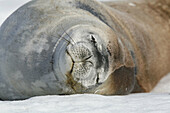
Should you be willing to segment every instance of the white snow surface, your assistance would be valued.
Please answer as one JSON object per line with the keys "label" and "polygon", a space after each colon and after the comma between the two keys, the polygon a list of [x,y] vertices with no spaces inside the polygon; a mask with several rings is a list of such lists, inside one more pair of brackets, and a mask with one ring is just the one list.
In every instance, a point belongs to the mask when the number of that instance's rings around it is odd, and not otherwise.
{"label": "white snow surface", "polygon": [[135,94],[124,96],[106,96],[96,95],[85,94],[81,95],[61,96],[53,96],[35,97],[27,100],[21,101],[17,101],[9,102],[11,101],[0,102],[0,112],[3,113],[170,113],[170,94]]}
{"label": "white snow surface", "polygon": [[[132,94],[123,96],[107,96],[88,94],[77,95],[57,96],[44,96],[34,97],[26,100],[18,101],[0,101],[0,113],[170,113],[170,74],[166,75],[153,90],[151,93]],[[18,8],[22,5],[31,0],[0,0],[0,26],[4,21],[4,20]],[[110,1],[108,0],[100,0],[103,1]]]}

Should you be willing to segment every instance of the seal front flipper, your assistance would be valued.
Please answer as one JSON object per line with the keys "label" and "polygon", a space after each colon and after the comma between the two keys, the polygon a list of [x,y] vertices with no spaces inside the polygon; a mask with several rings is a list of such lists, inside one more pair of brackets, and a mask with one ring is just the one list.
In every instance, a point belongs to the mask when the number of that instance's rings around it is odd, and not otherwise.
{"label": "seal front flipper", "polygon": [[107,79],[102,85],[98,87],[95,93],[99,94],[110,95],[116,94],[117,95],[129,94],[130,93],[134,90],[135,84],[135,79],[137,71],[135,56],[134,57],[133,51],[129,51],[125,45],[123,45],[122,41],[119,40],[118,43],[119,46],[118,51],[119,49],[118,53],[113,57],[117,58],[117,61],[114,62],[117,64],[115,70],[111,73]]}
{"label": "seal front flipper", "polygon": [[120,95],[127,94],[131,93],[133,89],[135,84],[134,70],[133,66],[131,69],[130,67],[128,68],[124,66],[121,67],[113,72],[108,78],[105,82],[105,83],[102,84],[96,92],[97,94],[110,95],[117,94],[115,95]]}

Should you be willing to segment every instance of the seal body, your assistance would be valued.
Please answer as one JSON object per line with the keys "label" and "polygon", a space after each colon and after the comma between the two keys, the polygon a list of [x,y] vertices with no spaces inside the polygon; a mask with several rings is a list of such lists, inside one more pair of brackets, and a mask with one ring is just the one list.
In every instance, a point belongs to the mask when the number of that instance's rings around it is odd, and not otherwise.
{"label": "seal body", "polygon": [[151,91],[154,86],[158,83],[158,81],[170,71],[170,65],[169,67],[170,61],[170,43],[169,45],[170,39],[170,22],[169,24],[170,18],[170,1],[168,0],[164,0],[148,1],[140,0],[138,1],[130,1],[115,3],[105,3],[108,5],[112,7],[113,9],[111,10],[113,18],[116,19],[120,26],[126,31],[129,36],[129,40],[133,47],[135,56],[136,56],[137,70],[137,77],[136,75],[137,81],[136,87],[133,92],[139,92],[143,91],[147,92]]}
{"label": "seal body", "polygon": [[169,64],[170,66],[170,40],[169,5],[166,6],[167,9],[157,8],[157,1],[137,1],[134,3],[131,1],[108,2],[102,3],[96,1],[82,0],[36,0],[28,3],[17,10],[4,22],[0,29],[0,98],[4,100],[26,99],[33,96],[42,95],[68,94],[83,93],[93,93],[106,95],[123,94],[128,94],[132,92],[147,92],[151,90],[163,76],[170,71]]}

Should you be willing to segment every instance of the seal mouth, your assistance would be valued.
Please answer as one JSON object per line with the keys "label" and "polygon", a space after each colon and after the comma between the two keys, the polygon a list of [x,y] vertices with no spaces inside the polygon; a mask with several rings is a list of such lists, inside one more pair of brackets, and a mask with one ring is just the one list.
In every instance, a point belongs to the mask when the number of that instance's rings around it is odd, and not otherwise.
{"label": "seal mouth", "polygon": [[90,73],[91,69],[93,66],[92,60],[91,62],[90,59],[92,57],[92,53],[85,43],[76,43],[76,44],[68,46],[67,50],[69,54],[72,59],[73,63],[72,72],[73,77],[77,79],[79,78],[84,79],[88,77]]}

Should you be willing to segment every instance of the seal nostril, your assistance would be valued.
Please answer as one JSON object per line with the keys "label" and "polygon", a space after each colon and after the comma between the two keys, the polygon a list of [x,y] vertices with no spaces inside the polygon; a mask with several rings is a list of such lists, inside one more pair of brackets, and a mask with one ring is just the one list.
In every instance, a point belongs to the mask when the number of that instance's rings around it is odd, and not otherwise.
{"label": "seal nostril", "polygon": [[92,41],[95,45],[96,41],[93,35],[91,35],[91,43]]}

